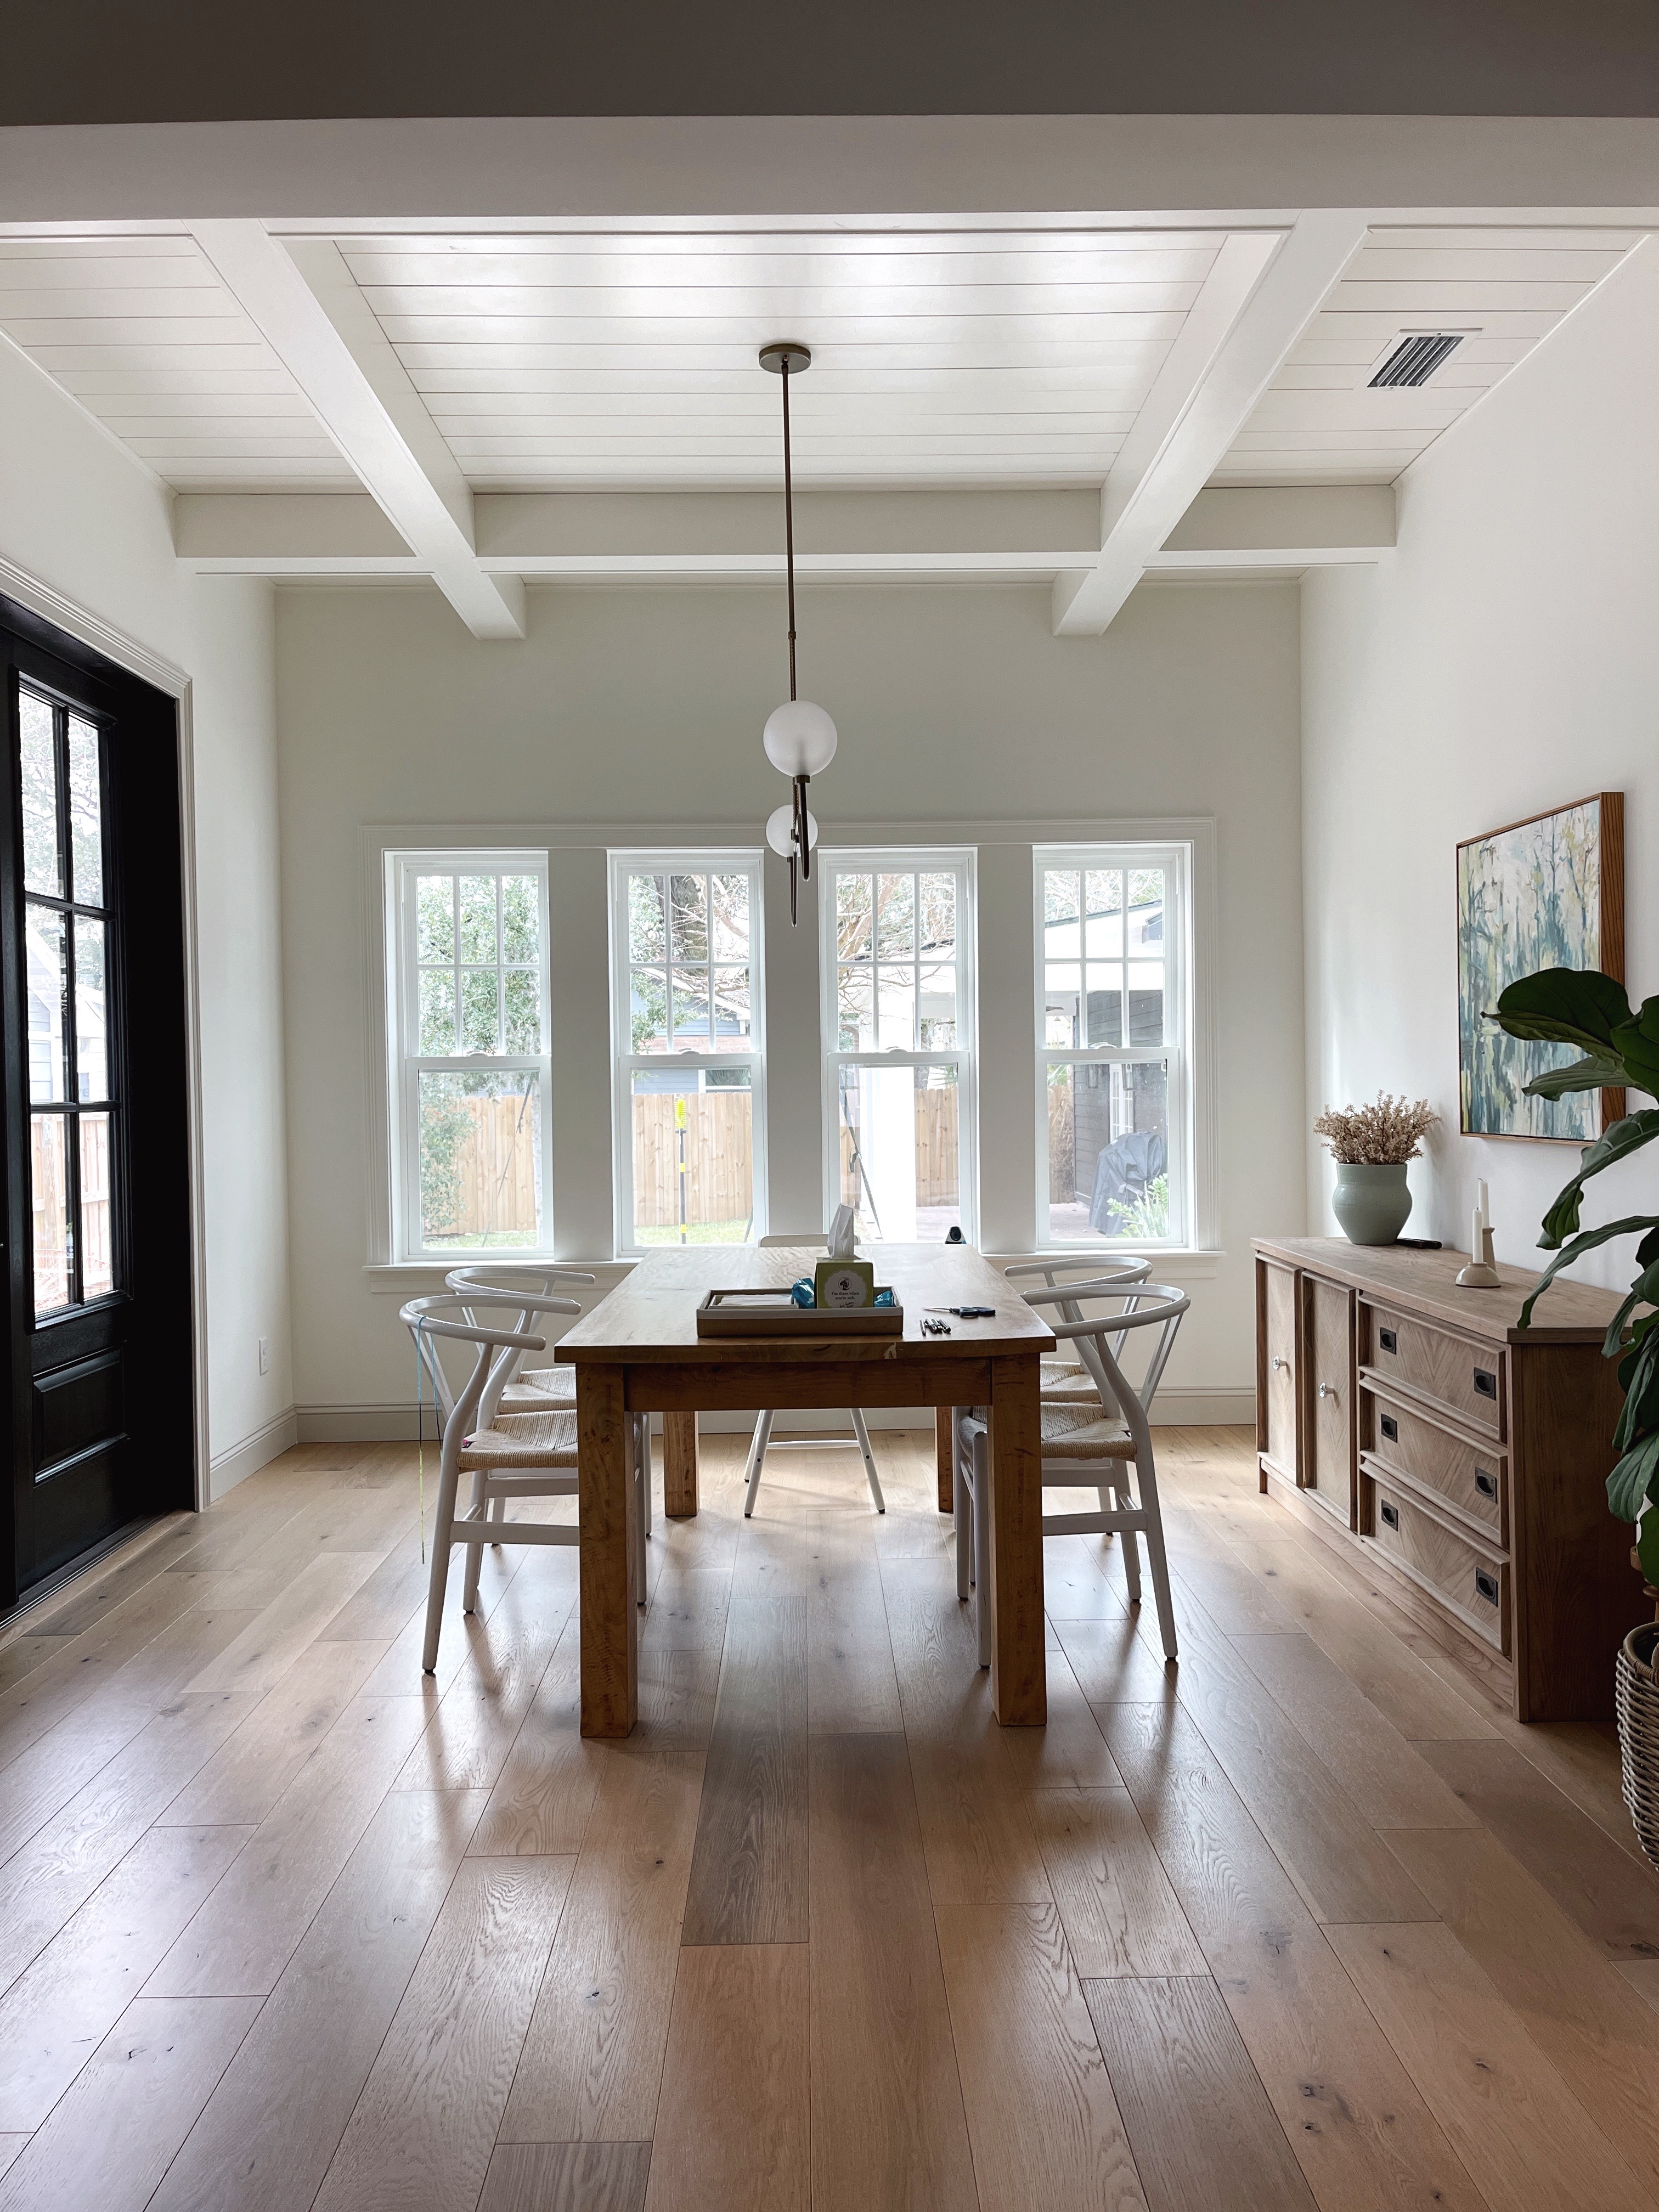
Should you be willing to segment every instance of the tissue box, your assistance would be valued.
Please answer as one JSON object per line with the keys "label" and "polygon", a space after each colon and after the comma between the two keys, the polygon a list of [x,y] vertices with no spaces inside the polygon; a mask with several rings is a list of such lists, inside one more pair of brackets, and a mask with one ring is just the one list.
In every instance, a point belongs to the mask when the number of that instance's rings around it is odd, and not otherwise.
{"label": "tissue box", "polygon": [[851,1310],[873,1307],[875,1296],[874,1266],[871,1261],[830,1257],[818,1261],[814,1273],[817,1307],[831,1310]]}

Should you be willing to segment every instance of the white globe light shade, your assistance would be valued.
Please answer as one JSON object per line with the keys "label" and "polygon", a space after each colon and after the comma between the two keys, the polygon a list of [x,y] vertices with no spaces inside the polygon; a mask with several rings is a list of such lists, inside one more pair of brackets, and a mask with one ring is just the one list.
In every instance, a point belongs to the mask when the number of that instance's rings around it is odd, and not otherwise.
{"label": "white globe light shade", "polygon": [[[786,804],[775,809],[767,820],[765,830],[766,840],[771,850],[787,859],[792,851],[794,815],[793,805]],[[807,814],[808,849],[816,849],[818,842],[818,824],[810,810]]]}
{"label": "white globe light shade", "polygon": [[764,728],[763,743],[768,757],[775,768],[790,777],[817,775],[828,768],[834,757],[838,741],[836,726],[827,712],[811,702],[798,700],[781,704],[769,716]]}

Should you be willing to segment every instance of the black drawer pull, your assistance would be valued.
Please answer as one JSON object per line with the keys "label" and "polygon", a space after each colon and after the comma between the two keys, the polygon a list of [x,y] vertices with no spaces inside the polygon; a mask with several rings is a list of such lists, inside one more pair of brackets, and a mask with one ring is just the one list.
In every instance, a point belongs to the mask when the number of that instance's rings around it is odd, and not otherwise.
{"label": "black drawer pull", "polygon": [[1378,1330],[1378,1340],[1381,1351],[1391,1354],[1398,1354],[1397,1333],[1392,1329],[1384,1328]]}
{"label": "black drawer pull", "polygon": [[1498,1603],[1499,1588],[1498,1576],[1477,1568],[1474,1577],[1477,1595],[1485,1601],[1493,1606]]}
{"label": "black drawer pull", "polygon": [[1397,1507],[1383,1500],[1379,1506],[1380,1516],[1384,1525],[1392,1530],[1398,1530],[1400,1524],[1399,1510]]}
{"label": "black drawer pull", "polygon": [[1386,1440],[1395,1443],[1399,1441],[1399,1426],[1397,1419],[1392,1416],[1384,1414],[1380,1417],[1381,1433]]}
{"label": "black drawer pull", "polygon": [[1495,1474],[1476,1468],[1474,1477],[1475,1486],[1479,1493],[1486,1498],[1496,1500],[1498,1494],[1498,1482]]}
{"label": "black drawer pull", "polygon": [[1477,1368],[1474,1370],[1474,1385],[1476,1394],[1496,1401],[1498,1395],[1497,1379],[1495,1373]]}

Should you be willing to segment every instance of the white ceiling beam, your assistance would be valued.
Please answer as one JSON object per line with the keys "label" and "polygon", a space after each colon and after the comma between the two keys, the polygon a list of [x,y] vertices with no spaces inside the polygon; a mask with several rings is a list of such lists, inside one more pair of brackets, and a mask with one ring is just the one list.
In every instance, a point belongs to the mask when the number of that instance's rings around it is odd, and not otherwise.
{"label": "white ceiling beam", "polygon": [[377,505],[474,635],[483,639],[517,639],[526,635],[523,586],[516,576],[488,574],[476,559],[471,489],[331,240],[308,239],[289,250],[255,220],[223,220],[192,225],[197,242],[241,308],[283,362]]}
{"label": "white ceiling beam", "polygon": [[[775,493],[728,491],[480,495],[476,499],[478,566],[486,574],[553,581],[770,582],[783,577],[781,504]],[[1098,532],[1099,498],[1091,491],[806,491],[796,495],[797,570],[815,580],[1048,582],[1086,557]],[[361,495],[180,495],[173,501],[174,544],[181,563],[199,573],[298,577],[397,577],[426,570],[374,501]],[[1378,560],[1394,545],[1394,494],[1389,486],[1303,486],[1203,491],[1148,563],[1149,570],[1200,574]]]}
{"label": "white ceiling beam", "polygon": [[1262,395],[1365,236],[1368,217],[1356,210],[1306,211],[1286,234],[1236,233],[1224,241],[1102,490],[1100,553],[1088,568],[1056,577],[1052,618],[1056,635],[1099,635],[1106,629],[1232,444]]}
{"label": "white ceiling beam", "polygon": [[1377,562],[1395,546],[1395,493],[1391,484],[1250,487],[1202,489],[1147,566],[1148,575],[1214,574],[1220,570],[1298,569],[1316,566]]}

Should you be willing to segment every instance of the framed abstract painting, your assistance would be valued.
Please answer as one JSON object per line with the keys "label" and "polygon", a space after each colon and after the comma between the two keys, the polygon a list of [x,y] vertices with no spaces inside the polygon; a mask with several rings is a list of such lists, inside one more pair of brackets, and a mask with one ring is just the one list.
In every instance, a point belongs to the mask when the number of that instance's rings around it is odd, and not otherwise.
{"label": "framed abstract painting", "polygon": [[1523,1087],[1535,1074],[1578,1056],[1574,1047],[1513,1039],[1484,1018],[1509,983],[1544,968],[1594,969],[1624,981],[1623,793],[1601,793],[1463,842],[1457,847],[1457,879],[1461,1124],[1463,1133],[1588,1143],[1625,1112],[1623,1091],[1580,1092],[1554,1101],[1526,1096]]}

